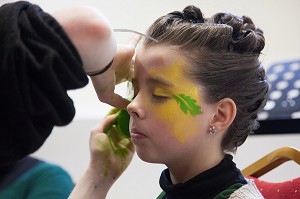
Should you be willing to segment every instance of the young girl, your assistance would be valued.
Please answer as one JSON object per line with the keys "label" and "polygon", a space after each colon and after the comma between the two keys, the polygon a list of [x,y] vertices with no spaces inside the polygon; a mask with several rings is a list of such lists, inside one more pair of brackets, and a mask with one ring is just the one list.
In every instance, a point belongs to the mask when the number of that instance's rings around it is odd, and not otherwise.
{"label": "young girl", "polygon": [[[160,185],[163,191],[158,198],[174,199],[217,198],[263,198],[252,181],[245,179],[233,161],[230,154],[234,152],[258,126],[257,120],[257,114],[265,104],[266,94],[268,90],[268,84],[265,78],[265,72],[260,63],[258,58],[265,42],[262,31],[256,28],[250,18],[246,17],[241,18],[227,13],[219,13],[209,18],[204,18],[199,8],[192,6],[188,6],[181,12],[173,12],[159,18],[149,28],[148,35],[156,40],[147,39],[137,53],[135,61],[135,77],[133,81],[135,96],[132,102],[128,105],[127,110],[131,116],[130,125],[131,138],[138,156],[146,162],[164,164],[169,168],[162,172],[160,179]],[[111,168],[113,174],[110,181],[100,180],[93,183],[101,181],[103,187],[103,182],[112,184],[121,172],[117,173]],[[110,117],[104,120],[98,132],[102,131],[114,120]],[[102,171],[104,161],[103,154],[97,170],[90,173]],[[97,165],[94,157],[91,162],[93,166]],[[103,188],[104,194],[108,189]],[[103,135],[99,139],[104,140]]]}

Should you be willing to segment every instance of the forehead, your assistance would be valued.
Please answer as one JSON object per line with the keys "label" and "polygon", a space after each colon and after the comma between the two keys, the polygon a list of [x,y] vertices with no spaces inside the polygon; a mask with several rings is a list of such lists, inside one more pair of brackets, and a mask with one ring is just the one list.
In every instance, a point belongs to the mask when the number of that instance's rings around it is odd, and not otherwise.
{"label": "forehead", "polygon": [[159,46],[144,47],[140,48],[137,53],[135,61],[135,65],[136,69],[142,67],[147,70],[152,69],[156,69],[156,68],[161,70],[162,68],[167,67],[175,63],[180,63],[185,65],[187,64],[187,60],[185,56],[177,50],[173,48],[165,46],[161,46],[157,45]]}

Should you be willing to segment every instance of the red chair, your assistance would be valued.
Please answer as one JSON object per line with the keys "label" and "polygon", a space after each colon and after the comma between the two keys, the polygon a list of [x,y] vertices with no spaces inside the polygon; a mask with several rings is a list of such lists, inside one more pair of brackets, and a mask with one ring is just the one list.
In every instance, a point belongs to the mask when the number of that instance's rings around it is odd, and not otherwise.
{"label": "red chair", "polygon": [[296,163],[300,165],[300,150],[290,147],[283,147],[272,152],[260,159],[255,162],[249,166],[242,170],[243,175],[247,177],[246,178],[254,180],[255,184],[262,194],[266,199],[300,199],[300,177],[288,181],[280,182],[269,182],[259,179],[259,177],[270,171],[276,167],[288,161],[292,160],[296,162]]}
{"label": "red chair", "polygon": [[264,181],[261,180],[250,176],[251,177],[246,177],[252,179],[253,179],[257,187],[258,188],[265,199],[300,199],[300,177],[292,180],[276,183]]}

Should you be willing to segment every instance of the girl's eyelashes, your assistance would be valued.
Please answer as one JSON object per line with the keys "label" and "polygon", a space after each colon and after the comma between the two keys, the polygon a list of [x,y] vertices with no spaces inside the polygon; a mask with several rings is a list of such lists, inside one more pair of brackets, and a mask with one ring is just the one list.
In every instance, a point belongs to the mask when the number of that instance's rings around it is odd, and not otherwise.
{"label": "girl's eyelashes", "polygon": [[[145,89],[149,90],[147,91],[148,95],[147,95],[149,99],[150,99],[155,103],[163,103],[173,97],[164,89],[156,87],[149,86],[149,87]],[[140,91],[139,88],[139,84],[138,86],[137,82],[135,78],[132,82],[133,91],[132,100],[136,98]]]}
{"label": "girl's eyelashes", "polygon": [[[153,94],[152,95],[152,100],[156,103],[163,103],[170,99],[170,97],[166,96],[161,96]],[[137,96],[138,92],[135,92],[132,98],[132,100]]]}
{"label": "girl's eyelashes", "polygon": [[135,98],[137,95],[138,94],[134,94],[132,98],[132,100],[135,99]]}
{"label": "girl's eyelashes", "polygon": [[170,97],[166,96],[161,96],[153,94],[152,95],[153,100],[157,103],[163,103],[170,99]]}

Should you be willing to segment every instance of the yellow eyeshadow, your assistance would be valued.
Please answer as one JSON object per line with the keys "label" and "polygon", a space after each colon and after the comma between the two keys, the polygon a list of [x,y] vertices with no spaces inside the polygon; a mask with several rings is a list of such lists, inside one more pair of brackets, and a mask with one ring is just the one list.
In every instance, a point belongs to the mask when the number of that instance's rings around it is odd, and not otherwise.
{"label": "yellow eyeshadow", "polygon": [[153,90],[153,95],[165,97],[171,97],[173,95],[171,91],[169,89],[155,88]]}

